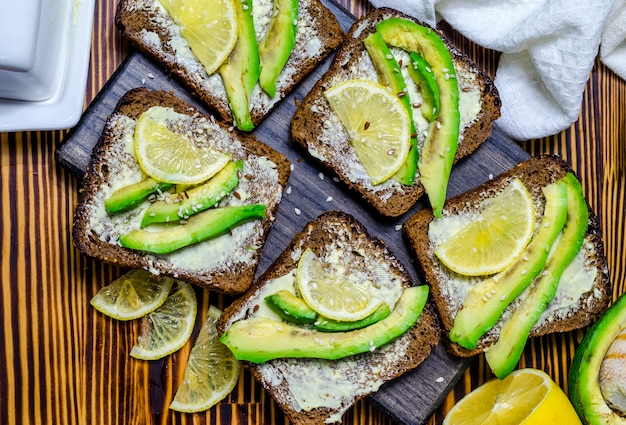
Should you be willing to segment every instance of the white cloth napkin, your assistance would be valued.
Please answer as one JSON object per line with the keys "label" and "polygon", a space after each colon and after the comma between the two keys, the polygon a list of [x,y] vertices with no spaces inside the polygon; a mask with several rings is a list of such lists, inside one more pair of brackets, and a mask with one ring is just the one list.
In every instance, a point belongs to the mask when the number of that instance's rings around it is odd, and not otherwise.
{"label": "white cloth napkin", "polygon": [[482,46],[502,53],[494,81],[499,91],[502,102],[502,117],[495,123],[505,134],[516,140],[540,138],[555,134],[569,127],[579,117],[584,89],[597,56],[621,77],[626,78],[626,0],[370,0],[374,7],[386,6],[400,10],[433,26],[438,19],[443,19],[464,36]]}

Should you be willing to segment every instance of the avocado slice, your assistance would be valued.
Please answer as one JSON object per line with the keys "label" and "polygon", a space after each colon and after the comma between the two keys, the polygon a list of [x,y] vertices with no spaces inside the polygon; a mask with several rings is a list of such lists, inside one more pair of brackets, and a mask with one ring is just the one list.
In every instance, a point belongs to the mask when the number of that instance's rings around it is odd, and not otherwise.
{"label": "avocado slice", "polygon": [[147,199],[151,195],[160,191],[167,191],[174,185],[170,183],[160,182],[151,178],[148,178],[139,182],[125,186],[117,190],[109,197],[104,200],[104,206],[108,213],[112,214],[129,210],[136,207]]}
{"label": "avocado slice", "polygon": [[225,234],[231,229],[250,220],[265,218],[265,204],[253,204],[253,205],[229,206],[209,209],[193,216],[184,224],[177,224],[158,231],[151,231],[144,229],[134,230],[127,234],[120,236],[119,240],[121,245],[128,248],[160,254],[166,254],[190,245]]}
{"label": "avocado slice", "polygon": [[473,286],[466,297],[460,310],[455,317],[453,326],[450,332],[450,340],[468,349],[475,349],[479,338],[498,321],[506,308],[534,279],[541,271],[546,262],[550,249],[562,230],[566,220],[568,205],[566,184],[561,180],[542,188],[546,200],[544,214],[538,230],[520,257],[507,269]]}
{"label": "avocado slice", "polygon": [[350,322],[344,321],[338,321],[320,316],[314,323],[313,328],[319,331],[326,332],[344,332],[364,328],[380,321],[384,319],[392,313],[389,307],[386,303],[381,303],[381,305],[372,313],[368,316],[362,319]]}
{"label": "avocado slice", "polygon": [[599,383],[599,375],[601,366],[607,351],[615,339],[626,327],[626,295],[621,295],[609,308],[591,327],[584,336],[580,344],[577,348],[569,371],[568,390],[569,397],[574,407],[584,424],[593,425],[614,425],[626,423],[626,418],[622,417],[608,405],[603,396]]}
{"label": "avocado slice", "polygon": [[457,150],[460,131],[459,93],[453,60],[445,44],[436,31],[402,18],[390,18],[377,23],[377,30],[388,45],[400,48],[410,52],[419,53],[429,65],[435,77],[440,95],[440,112],[437,120],[430,124],[428,134],[421,152],[418,167],[420,174],[420,180],[427,194],[435,217],[440,218],[446,197],[448,181],[455,155]]}
{"label": "avocado slice", "polygon": [[238,36],[236,44],[228,58],[220,67],[218,71],[221,76],[235,124],[238,129],[245,131],[251,131],[254,127],[250,114],[250,96],[260,74],[260,65],[259,50],[254,25],[252,5],[252,0],[241,0],[236,6],[238,29]]}
{"label": "avocado slice", "polygon": [[265,300],[270,307],[275,312],[286,321],[298,324],[313,324],[317,319],[317,313],[307,305],[305,301],[297,296],[289,290],[284,289],[266,297]]}
{"label": "avocado slice", "polygon": [[552,249],[540,275],[533,284],[527,296],[502,326],[498,341],[486,351],[485,356],[490,367],[496,376],[502,379],[512,372],[520,358],[530,332],[556,293],[562,274],[580,251],[587,231],[589,212],[580,184],[572,173],[568,173],[563,180],[567,189],[567,218],[562,233],[556,242],[556,246]]}
{"label": "avocado slice", "polygon": [[[237,185],[243,169],[243,162],[239,160],[235,162],[230,162],[214,176],[203,184],[179,194],[178,198],[181,202],[175,202],[162,200],[152,203],[145,212],[141,224],[142,229],[152,223],[163,223],[174,222],[182,219],[186,219],[195,214],[203,211],[213,206],[231,192]],[[176,200],[177,195],[173,194]]]}
{"label": "avocado slice", "polygon": [[350,322],[346,321],[338,321],[320,316],[312,309],[308,306],[304,300],[288,290],[280,290],[274,294],[267,296],[265,299],[268,304],[280,317],[289,322],[297,324],[313,324],[312,328],[321,331],[328,332],[349,331],[362,328],[382,320],[392,312],[386,303],[382,303],[373,313],[362,319]]}
{"label": "avocado slice", "polygon": [[317,358],[333,360],[374,350],[400,336],[416,323],[426,303],[428,295],[428,287],[423,285],[405,289],[393,311],[385,319],[361,329],[345,332],[324,333],[268,318],[254,317],[238,321],[230,326],[220,339],[233,353],[237,359],[260,363],[277,358]]}
{"label": "avocado slice", "polygon": [[271,20],[266,34],[259,44],[259,51],[261,67],[261,71],[259,77],[259,83],[262,89],[272,98],[275,96],[277,79],[280,73],[284,67],[292,52],[295,45],[297,32],[298,10],[298,0],[275,0]]}
{"label": "avocado slice", "polygon": [[437,119],[439,115],[440,105],[440,99],[439,88],[431,67],[419,54],[411,51],[410,56],[411,62],[407,68],[409,75],[418,88],[422,96],[422,102],[420,107],[420,111],[424,117],[429,121],[433,121]]}
{"label": "avocado slice", "polygon": [[401,69],[399,65],[393,56],[391,51],[378,32],[373,32],[364,39],[364,44],[368,52],[376,70],[381,84],[390,88],[392,92],[397,94],[408,113],[410,118],[411,132],[410,146],[409,154],[405,163],[402,167],[394,176],[397,181],[409,186],[414,184],[417,167],[418,157],[418,150],[417,131],[415,123],[413,119],[413,110],[411,101]]}

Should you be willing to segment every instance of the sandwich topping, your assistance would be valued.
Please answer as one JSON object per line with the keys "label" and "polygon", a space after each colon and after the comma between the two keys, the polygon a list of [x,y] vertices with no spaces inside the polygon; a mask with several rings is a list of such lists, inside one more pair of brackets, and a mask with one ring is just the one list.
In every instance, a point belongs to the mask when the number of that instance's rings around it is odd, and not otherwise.
{"label": "sandwich topping", "polygon": [[[109,125],[124,142],[119,145],[120,152],[110,152],[119,158],[119,167],[112,162],[110,173],[97,195],[101,199],[91,217],[91,224],[101,239],[113,243],[120,243],[132,248],[168,256],[173,266],[185,269],[197,267],[198,255],[202,255],[202,264],[212,267],[250,261],[255,249],[259,248],[256,235],[262,235],[261,219],[265,218],[266,206],[278,204],[282,193],[275,164],[264,157],[249,154],[237,138],[209,119],[179,113],[170,108],[158,108],[147,115],[158,118],[157,133],[149,132],[148,138],[164,130],[173,138],[181,138],[187,143],[193,143],[193,149],[185,149],[184,153],[193,152],[202,159],[206,156],[216,156],[226,163],[210,178],[196,185],[162,183],[151,178],[156,184],[147,185],[153,189],[141,191],[139,202],[131,202],[131,207],[111,210],[105,209],[120,192],[135,196],[137,192],[129,189],[136,185],[145,185],[146,175],[136,156],[137,133],[134,121],[123,115],[114,118]],[[170,157],[176,157],[180,152],[171,152]]]}
{"label": "sandwich topping", "polygon": [[[587,249],[592,249],[584,241],[588,223],[587,207],[579,183],[571,173],[562,179],[545,187],[541,196],[535,200],[539,213],[535,231],[519,256],[501,272],[487,273],[482,276],[471,276],[453,272],[442,263],[439,272],[448,283],[445,296],[449,301],[454,319],[454,325],[450,335],[451,339],[467,349],[475,348],[478,340],[487,334],[489,342],[500,337],[500,341],[486,350],[488,363],[499,377],[506,376],[516,364],[527,337],[535,327],[567,315],[586,296],[593,298],[594,294],[589,292],[593,285],[597,271],[584,265],[584,259],[591,254]],[[434,252],[471,226],[481,208],[468,206],[469,211],[456,213],[431,222],[429,230],[429,236]],[[477,245],[467,240],[467,249]],[[500,193],[506,193],[506,188]]]}
{"label": "sandwich topping", "polygon": [[[398,98],[410,115],[410,149],[403,166],[389,178],[378,180],[372,179],[360,157],[352,147],[346,146],[346,132],[352,145],[355,139],[348,129],[338,130],[344,126],[344,121],[339,117],[336,107],[319,101],[311,107],[311,112],[328,115],[320,141],[324,146],[324,152],[309,144],[309,153],[323,162],[332,163],[345,180],[362,186],[384,200],[397,192],[401,193],[417,181],[422,181],[424,176],[433,176],[434,189],[429,189],[434,211],[439,213],[446,190],[448,174],[457,146],[463,142],[461,133],[480,117],[482,88],[471,70],[453,65],[437,67],[426,62],[421,48],[401,43],[402,38],[385,29],[385,25],[392,27],[399,23],[402,27],[410,22],[403,19],[386,19],[379,24],[376,31],[366,37],[364,50],[354,61],[329,80],[328,91],[347,81],[360,80],[369,80],[386,86],[390,94]],[[454,84],[455,100],[450,108],[444,101],[443,115],[441,107],[441,95],[444,85]],[[437,80],[432,69],[440,69],[442,74]],[[446,133],[448,126],[457,129],[451,134]],[[438,53],[451,56],[446,48]],[[363,29],[356,30],[353,36],[358,37]],[[438,36],[433,31],[429,36]],[[329,107],[332,113],[326,114]]]}

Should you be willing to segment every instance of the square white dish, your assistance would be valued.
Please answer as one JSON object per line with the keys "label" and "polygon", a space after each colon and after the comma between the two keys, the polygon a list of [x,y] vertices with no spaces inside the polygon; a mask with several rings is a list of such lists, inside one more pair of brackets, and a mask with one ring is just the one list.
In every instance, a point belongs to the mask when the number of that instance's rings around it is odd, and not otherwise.
{"label": "square white dish", "polygon": [[51,75],[57,75],[51,82],[52,86],[47,88],[49,93],[44,100],[36,101],[0,98],[0,132],[36,130],[54,130],[72,128],[78,121],[82,113],[88,68],[95,0],[47,0],[42,2],[42,13],[46,13],[44,8],[54,8],[48,16],[52,16],[59,21],[53,21],[41,26],[41,32],[45,27],[48,34],[40,34],[40,37],[61,40],[62,45],[54,47],[59,56],[54,69],[50,70]]}

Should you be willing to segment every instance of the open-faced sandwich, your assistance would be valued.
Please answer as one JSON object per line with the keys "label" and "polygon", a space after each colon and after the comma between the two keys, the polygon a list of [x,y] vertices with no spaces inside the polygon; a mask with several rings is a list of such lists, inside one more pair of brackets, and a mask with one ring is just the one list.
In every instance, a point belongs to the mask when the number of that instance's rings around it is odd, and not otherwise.
{"label": "open-faced sandwich", "polygon": [[145,55],[153,60],[223,119],[236,125],[239,129],[250,131],[309,73],[342,41],[343,32],[334,15],[317,0],[121,0],[117,7],[116,22],[123,35]]}
{"label": "open-faced sandwich", "polygon": [[264,243],[275,215],[290,173],[290,163],[284,156],[251,136],[231,131],[225,126],[169,93],[138,88],[130,91],[122,97],[107,121],[102,135],[94,149],[91,161],[84,177],[74,221],[73,239],[77,247],[85,254],[119,266],[144,269],[152,273],[172,276],[219,292],[234,294],[244,292],[252,283]]}
{"label": "open-faced sandwich", "polygon": [[359,222],[343,212],[331,211],[322,214],[296,235],[288,247],[250,289],[226,309],[217,323],[220,339],[251,372],[282,408],[291,422],[297,425],[313,425],[339,422],[343,414],[356,401],[377,390],[384,383],[418,366],[440,341],[440,329],[435,311],[428,299],[428,286],[414,286],[406,270],[381,241],[373,238]]}
{"label": "open-faced sandwich", "polygon": [[440,218],[435,218],[429,210],[423,210],[410,217],[404,225],[404,233],[421,267],[425,281],[429,285],[440,316],[449,350],[460,357],[483,352],[496,377],[505,377],[515,368],[529,337],[578,329],[588,325],[606,309],[612,294],[599,226],[583,195],[581,185],[568,165],[558,157],[545,155],[530,159],[474,189],[447,201]]}
{"label": "open-faced sandwich", "polygon": [[379,8],[354,23],[328,71],[302,102],[292,120],[293,141],[306,150],[383,215],[396,217],[408,211],[426,191],[436,217],[440,215],[445,199],[449,175],[454,162],[471,153],[490,135],[493,121],[500,116],[500,100],[496,89],[489,77],[435,30],[392,9]]}

